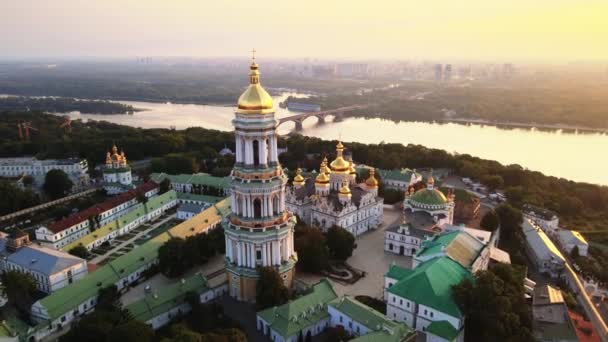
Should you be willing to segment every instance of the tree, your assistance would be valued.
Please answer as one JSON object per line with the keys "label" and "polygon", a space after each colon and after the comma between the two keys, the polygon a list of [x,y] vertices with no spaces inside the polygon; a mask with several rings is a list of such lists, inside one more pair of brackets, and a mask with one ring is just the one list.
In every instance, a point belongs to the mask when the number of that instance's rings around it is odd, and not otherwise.
{"label": "tree", "polygon": [[347,341],[351,339],[353,339],[352,338],[344,328],[343,326],[337,326],[335,327],[330,327],[326,329],[325,330],[325,337],[324,342],[328,342]]}
{"label": "tree", "polygon": [[297,266],[307,272],[320,272],[327,269],[329,253],[325,237],[318,229],[306,227],[302,229],[296,230],[295,248],[298,255],[298,261]]}
{"label": "tree", "polygon": [[146,196],[144,192],[140,191],[139,190],[136,194],[136,198],[139,204],[144,204],[148,202],[148,197]]}
{"label": "tree", "polygon": [[73,183],[65,172],[61,170],[57,169],[53,169],[48,172],[45,177],[45,182],[43,188],[46,194],[53,199],[61,198],[67,194],[72,189]]}
{"label": "tree", "polygon": [[503,187],[504,186],[504,182],[503,178],[499,175],[486,175],[482,177],[481,178],[481,182],[487,187],[490,192],[494,192],[494,191]]}
{"label": "tree", "polygon": [[274,268],[266,266],[267,267],[260,267],[258,270],[259,277],[256,286],[256,304],[257,310],[262,310],[270,307],[284,304],[289,298],[289,293],[282,280],[278,272]]}
{"label": "tree", "polygon": [[115,327],[110,334],[112,341],[146,342],[153,341],[155,334],[154,330],[148,325],[143,322],[136,320],[131,320],[127,322],[119,325]]}
{"label": "tree", "polygon": [[505,250],[511,255],[511,259],[514,264],[525,264],[525,259],[522,252],[524,249],[524,238],[522,228],[523,216],[521,211],[508,204],[503,204],[494,209],[499,218],[501,231],[500,236],[499,246]]}
{"label": "tree", "polygon": [[353,251],[356,247],[355,241],[355,237],[350,233],[344,229],[340,227],[336,226],[332,226],[327,233],[327,245],[329,249],[330,256],[335,259],[340,261],[344,261],[352,255]]}
{"label": "tree", "polygon": [[29,189],[25,190],[21,189],[11,182],[2,180],[0,183],[0,200],[0,215],[4,215],[16,211],[37,205],[40,201],[37,195]]}
{"label": "tree", "polygon": [[465,341],[534,341],[532,334],[532,317],[529,307],[526,303],[524,297],[523,278],[525,274],[509,264],[499,264],[489,270],[477,272],[474,282],[467,279],[453,288],[454,297],[466,316],[465,325]]}
{"label": "tree", "polygon": [[165,193],[171,189],[171,181],[167,178],[166,178],[162,180],[159,185],[159,193],[161,194]]}
{"label": "tree", "polygon": [[570,254],[572,259],[575,260],[579,258],[580,254],[578,246],[574,246],[571,251]]}
{"label": "tree", "polygon": [[16,271],[8,271],[3,273],[1,277],[4,287],[4,291],[8,299],[9,303],[16,307],[22,314],[28,314],[37,290],[36,280],[29,274]]}
{"label": "tree", "polygon": [[500,224],[500,220],[498,216],[494,210],[489,210],[483,217],[480,223],[480,227],[488,231],[493,231],[497,229]]}
{"label": "tree", "polygon": [[87,248],[81,245],[79,245],[69,250],[69,254],[79,257],[83,259],[87,259],[88,258],[90,254]]}

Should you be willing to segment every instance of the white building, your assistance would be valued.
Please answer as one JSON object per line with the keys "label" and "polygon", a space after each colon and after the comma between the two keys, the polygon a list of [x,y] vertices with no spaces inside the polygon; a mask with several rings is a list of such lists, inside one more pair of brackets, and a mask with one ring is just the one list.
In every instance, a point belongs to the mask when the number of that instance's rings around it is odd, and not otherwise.
{"label": "white building", "polygon": [[578,248],[578,252],[580,256],[588,256],[588,243],[579,231],[570,230],[562,229],[558,229],[556,235],[559,242],[562,247],[569,253],[571,253],[575,246]]}
{"label": "white building", "polygon": [[204,210],[210,206],[208,205],[202,205],[190,203],[186,203],[180,205],[177,210],[177,219],[182,220],[187,220],[202,212]]}
{"label": "white building", "polygon": [[558,277],[564,269],[565,261],[564,257],[559,250],[543,230],[529,219],[525,218],[523,222],[522,228],[526,241],[526,252],[531,260],[535,265],[538,271],[542,273],[547,273],[553,277]]}
{"label": "white building", "polygon": [[41,291],[47,293],[51,293],[76,281],[84,277],[88,273],[86,260],[77,257],[63,252],[30,243],[28,235],[23,233],[13,236],[9,236],[3,233],[0,235],[0,252],[2,259],[0,266],[2,272],[13,271],[17,271],[31,275],[36,280],[37,288]]}
{"label": "white building", "polygon": [[391,227],[385,230],[385,237],[384,250],[396,254],[410,256],[415,255],[420,249],[422,242],[433,237],[436,233],[436,232],[413,227],[411,224],[404,222],[402,225]]}
{"label": "white building", "polygon": [[385,297],[387,304],[387,317],[398,322],[403,322],[416,330],[427,334],[427,341],[464,341],[464,327],[465,317],[452,295],[452,287],[467,279],[472,280],[473,276],[471,272],[460,264],[448,257],[439,257],[424,262],[414,269],[407,269],[392,265],[385,276]]}
{"label": "white building", "polygon": [[378,196],[378,182],[374,176],[375,170],[371,168],[369,177],[364,183],[356,184],[356,172],[351,158],[345,159],[343,155],[344,147],[340,141],[337,146],[337,157],[328,167],[326,158],[321,165],[319,173],[314,180],[310,178],[304,179],[299,168],[291,187],[287,190],[286,197],[287,209],[296,214],[306,223],[320,228],[325,231],[335,225],[345,229],[355,236],[376,228],[382,223],[383,211],[383,199]]}
{"label": "white building", "polygon": [[130,190],[134,188],[131,170],[130,166],[127,163],[126,157],[123,150],[119,155],[117,146],[114,145],[111,152],[107,152],[106,159],[106,165],[102,172],[103,174],[103,185],[108,194],[118,194]]}
{"label": "white building", "polygon": [[378,170],[378,173],[381,177],[383,183],[386,188],[405,191],[416,184],[422,181],[422,175],[415,170],[405,168],[398,170]]}
{"label": "white building", "polygon": [[523,205],[523,213],[524,217],[530,220],[537,225],[542,229],[548,234],[553,235],[559,228],[559,218],[554,212],[547,209],[542,208],[527,204]]}
{"label": "white building", "polygon": [[130,191],[122,193],[104,202],[100,203],[55,222],[48,225],[44,225],[35,230],[36,240],[46,246],[59,249],[77,240],[90,233],[92,228],[98,228],[127,214],[134,209],[138,203],[137,198],[137,193],[143,193],[148,199],[158,194],[159,189],[158,184],[152,182],[148,182]]}
{"label": "white building", "polygon": [[384,315],[348,296],[338,297],[331,283],[327,279],[323,279],[312,287],[307,294],[280,306],[272,307],[257,313],[257,329],[272,342],[295,342],[313,337],[332,327],[343,327],[345,331],[355,337],[350,341],[389,341],[414,342],[417,334],[404,324],[392,321]]}
{"label": "white building", "polygon": [[70,179],[74,184],[73,191],[86,188],[89,184],[88,164],[86,159],[53,159],[41,160],[31,157],[23,157],[19,158],[0,158],[0,177],[15,178],[19,178],[25,175],[33,176],[36,184],[43,185],[46,173],[52,170],[61,170],[67,174]]}

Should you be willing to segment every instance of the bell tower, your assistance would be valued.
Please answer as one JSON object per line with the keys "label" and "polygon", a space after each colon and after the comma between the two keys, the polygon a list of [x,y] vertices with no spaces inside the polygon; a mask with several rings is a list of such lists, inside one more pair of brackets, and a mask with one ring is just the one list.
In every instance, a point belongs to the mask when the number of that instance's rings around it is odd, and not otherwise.
{"label": "bell tower", "polygon": [[229,294],[239,300],[251,302],[255,301],[258,275],[257,268],[267,266],[275,268],[280,275],[286,287],[291,289],[293,285],[297,256],[294,249],[294,227],[297,219],[285,208],[285,188],[288,180],[278,161],[276,123],[272,98],[260,84],[260,75],[254,54],[250,67],[249,78],[250,84],[238,100],[238,105],[232,122],[235,128],[236,150],[236,162],[231,174],[232,182],[231,206],[232,212],[225,226],[226,258],[226,267],[229,284]]}

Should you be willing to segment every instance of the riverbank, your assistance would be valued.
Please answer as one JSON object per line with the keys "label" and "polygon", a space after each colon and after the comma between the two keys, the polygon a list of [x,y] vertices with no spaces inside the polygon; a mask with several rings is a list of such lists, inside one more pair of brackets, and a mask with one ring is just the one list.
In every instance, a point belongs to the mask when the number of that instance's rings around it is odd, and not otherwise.
{"label": "riverbank", "polygon": [[583,132],[608,134],[608,129],[602,128],[596,128],[585,126],[581,126],[561,124],[547,124],[533,123],[511,122],[496,121],[480,119],[462,118],[446,118],[440,122],[453,123],[459,123],[468,125],[472,124],[481,125],[486,125],[498,127],[515,128],[522,128],[543,130],[552,131],[561,131],[565,133],[574,133]]}

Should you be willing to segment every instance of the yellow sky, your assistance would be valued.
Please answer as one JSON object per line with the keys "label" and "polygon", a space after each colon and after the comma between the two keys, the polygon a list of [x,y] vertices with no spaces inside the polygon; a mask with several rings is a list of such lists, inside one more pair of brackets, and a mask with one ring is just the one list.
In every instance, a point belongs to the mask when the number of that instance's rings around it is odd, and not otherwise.
{"label": "yellow sky", "polygon": [[4,0],[0,14],[0,56],[208,56],[241,56],[254,46],[265,56],[282,57],[413,58],[510,59],[519,60],[526,59],[559,61],[578,60],[608,60],[608,0],[416,0],[351,0],[259,1],[243,0],[106,0],[102,1],[62,0],[45,1],[33,0]]}

